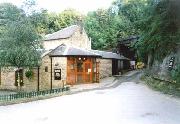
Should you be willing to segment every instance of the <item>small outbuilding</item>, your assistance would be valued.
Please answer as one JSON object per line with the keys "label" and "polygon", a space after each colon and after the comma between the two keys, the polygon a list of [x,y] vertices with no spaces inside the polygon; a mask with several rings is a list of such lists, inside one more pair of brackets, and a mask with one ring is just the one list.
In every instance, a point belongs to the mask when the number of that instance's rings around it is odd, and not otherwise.
{"label": "small outbuilding", "polygon": [[[82,27],[75,25],[70,26],[54,33],[46,35],[42,43],[43,47],[44,45],[44,50],[42,56],[42,61],[40,67],[35,68],[31,71],[33,71],[33,79],[28,79],[25,74],[26,69],[21,69],[21,75],[16,76],[16,68],[2,69],[1,73],[0,84],[0,89],[5,89],[16,90],[19,85],[21,84],[21,90],[32,91],[50,89],[62,87],[65,85],[72,85],[90,83],[98,83],[100,78],[104,78],[105,77],[119,74],[120,68],[120,62],[124,60],[129,60],[121,55],[116,53],[96,50],[91,50],[91,41],[88,37],[85,31]],[[18,77],[21,78],[20,82],[16,82]]]}

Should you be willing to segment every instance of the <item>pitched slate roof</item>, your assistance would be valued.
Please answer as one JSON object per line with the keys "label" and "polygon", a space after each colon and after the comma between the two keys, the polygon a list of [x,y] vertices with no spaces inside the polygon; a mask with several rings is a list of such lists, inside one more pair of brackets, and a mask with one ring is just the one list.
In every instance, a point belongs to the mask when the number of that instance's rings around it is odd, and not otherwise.
{"label": "pitched slate roof", "polygon": [[58,31],[51,34],[47,34],[45,37],[44,41],[47,41],[61,39],[65,39],[71,37],[78,28],[78,26],[77,25],[74,25],[70,26]]}
{"label": "pitched slate roof", "polygon": [[76,47],[68,46],[64,44],[62,44],[56,48],[49,53],[47,54],[52,57],[68,56],[86,56],[97,57],[101,57],[101,55],[95,53],[88,50],[83,49]]}
{"label": "pitched slate roof", "polygon": [[113,59],[126,60],[130,60],[122,55],[116,53],[103,51],[97,50],[90,50],[93,52],[102,56],[102,58],[109,59]]}
{"label": "pitched slate roof", "polygon": [[95,50],[87,50],[80,48],[76,47],[68,46],[64,44],[61,44],[61,45],[57,47],[53,50],[47,53],[49,56],[54,57],[70,56],[86,56],[97,57],[101,57],[105,59],[114,59],[125,60],[129,60],[129,59],[119,54],[110,52]]}

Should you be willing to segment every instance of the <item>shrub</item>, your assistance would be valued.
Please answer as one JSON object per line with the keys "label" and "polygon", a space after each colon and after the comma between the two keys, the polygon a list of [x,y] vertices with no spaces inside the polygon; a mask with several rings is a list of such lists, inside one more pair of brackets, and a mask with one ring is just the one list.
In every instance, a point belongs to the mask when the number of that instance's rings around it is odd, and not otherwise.
{"label": "shrub", "polygon": [[177,68],[171,71],[171,75],[172,79],[176,81],[177,85],[180,86],[180,64]]}
{"label": "shrub", "polygon": [[27,70],[25,73],[26,77],[29,79],[33,78],[33,71],[31,70]]}

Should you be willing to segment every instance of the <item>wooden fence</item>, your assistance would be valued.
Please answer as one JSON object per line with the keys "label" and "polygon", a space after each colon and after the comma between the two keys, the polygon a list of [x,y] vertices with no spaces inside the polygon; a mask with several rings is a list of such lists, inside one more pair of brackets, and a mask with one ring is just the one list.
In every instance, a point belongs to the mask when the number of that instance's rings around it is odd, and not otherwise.
{"label": "wooden fence", "polygon": [[0,101],[10,101],[23,98],[33,98],[39,96],[44,96],[50,94],[56,94],[61,93],[65,91],[67,91],[71,88],[67,87],[63,87],[65,88],[61,88],[49,90],[38,91],[30,92],[20,92],[16,94],[4,95],[0,95]]}

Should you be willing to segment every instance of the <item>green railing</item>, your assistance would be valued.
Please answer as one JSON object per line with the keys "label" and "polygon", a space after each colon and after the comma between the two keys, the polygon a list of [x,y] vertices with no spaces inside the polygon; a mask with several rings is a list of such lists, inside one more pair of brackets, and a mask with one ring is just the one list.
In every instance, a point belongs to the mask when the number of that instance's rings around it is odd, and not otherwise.
{"label": "green railing", "polygon": [[0,101],[10,101],[23,98],[33,98],[39,96],[44,96],[50,94],[55,94],[62,93],[62,92],[70,90],[70,88],[68,87],[63,87],[65,88],[61,88],[49,90],[38,91],[30,92],[20,92],[16,94],[4,95],[0,95]]}

